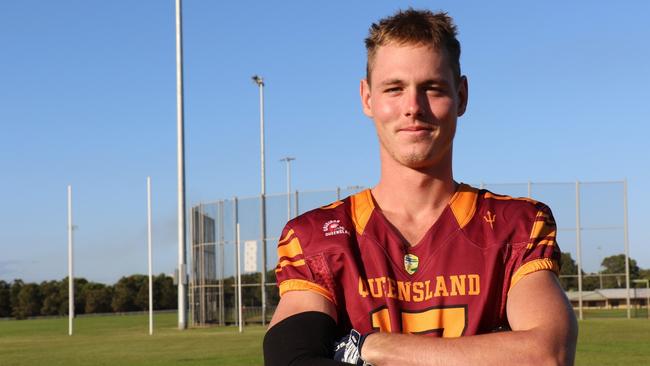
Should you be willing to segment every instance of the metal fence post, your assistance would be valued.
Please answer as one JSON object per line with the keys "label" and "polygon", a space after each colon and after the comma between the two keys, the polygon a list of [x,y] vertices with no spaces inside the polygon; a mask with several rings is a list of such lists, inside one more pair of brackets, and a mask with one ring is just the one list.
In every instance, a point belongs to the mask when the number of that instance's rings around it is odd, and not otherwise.
{"label": "metal fence post", "polygon": [[576,235],[577,257],[578,283],[579,310],[579,319],[583,321],[583,311],[582,276],[582,268],[581,245],[581,233],[580,210],[580,184],[577,180],[575,183],[576,207]]}
{"label": "metal fence post", "polygon": [[224,201],[220,200],[218,204],[218,222],[220,235],[219,236],[219,255],[220,259],[219,282],[219,324],[223,326],[225,323],[224,294],[224,275],[225,277],[224,266],[225,263],[224,258],[225,254],[224,245],[225,245],[224,238]]}
{"label": "metal fence post", "polygon": [[72,216],[72,189],[71,185],[67,185],[68,211],[68,284],[68,335],[73,335],[73,321],[75,312],[74,305],[74,283],[73,260],[73,232],[74,228]]}
{"label": "metal fence post", "polygon": [[299,206],[299,192],[297,189],[295,192],[295,198],[294,202],[295,206],[295,213],[296,217],[300,215]]}
{"label": "metal fence post", "polygon": [[[189,300],[188,315],[188,323],[193,326],[196,325],[196,310],[194,306],[195,302],[196,278],[197,272],[192,269],[189,273],[188,296]],[[196,261],[196,244],[198,241],[197,227],[195,221],[195,215],[199,207],[190,207],[189,223],[190,231],[189,235],[190,243],[190,261],[195,267]],[[180,271],[178,271],[178,280],[181,281]]]}
{"label": "metal fence post", "polygon": [[[234,197],[233,200],[233,241],[235,244],[234,258],[236,271],[240,271],[238,270],[240,264],[238,260],[236,247],[237,243],[237,232],[239,223],[238,218],[238,201],[237,197]],[[239,318],[239,313],[237,310],[240,306],[238,297],[236,295],[235,300],[235,309],[237,322],[239,323],[240,319]],[[240,286],[240,284],[236,282],[238,280],[235,279],[236,286]]]}
{"label": "metal fence post", "polygon": [[238,318],[239,332],[241,333],[243,330],[243,324],[242,301],[242,289],[241,268],[240,264],[241,260],[241,247],[240,230],[240,226],[237,222],[236,231],[236,250],[237,264],[238,262],[236,276],[238,285],[237,289],[238,307]]}
{"label": "metal fence post", "polygon": [[624,229],[625,263],[626,291],[627,313],[627,318],[630,319],[631,318],[631,314],[630,287],[629,261],[629,253],[628,230],[628,221],[627,184],[627,179],[623,180],[624,206]]}

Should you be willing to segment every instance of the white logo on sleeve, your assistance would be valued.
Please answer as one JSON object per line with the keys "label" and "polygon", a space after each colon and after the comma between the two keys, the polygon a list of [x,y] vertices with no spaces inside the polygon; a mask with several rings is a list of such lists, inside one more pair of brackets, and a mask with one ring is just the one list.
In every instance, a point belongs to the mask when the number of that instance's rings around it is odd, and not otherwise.
{"label": "white logo on sleeve", "polygon": [[323,231],[325,236],[330,236],[344,234],[350,235],[349,231],[344,227],[340,224],[340,220],[328,220],[323,226]]}

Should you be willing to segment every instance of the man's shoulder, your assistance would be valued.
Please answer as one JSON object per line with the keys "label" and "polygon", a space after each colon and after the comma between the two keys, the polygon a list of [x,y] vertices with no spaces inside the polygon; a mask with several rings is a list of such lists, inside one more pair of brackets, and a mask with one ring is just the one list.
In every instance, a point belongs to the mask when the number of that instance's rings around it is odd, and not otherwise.
{"label": "man's shoulder", "polygon": [[304,213],[289,221],[286,226],[285,230],[292,230],[299,239],[303,246],[309,246],[319,242],[323,239],[336,239],[347,238],[354,235],[355,226],[351,214],[351,196],[344,199],[335,201],[327,205],[313,209]]}
{"label": "man's shoulder", "polygon": [[476,189],[476,197],[475,212],[472,219],[466,228],[466,232],[476,233],[472,236],[483,238],[487,245],[499,242],[503,243],[508,242],[513,243],[529,241],[533,232],[539,225],[555,225],[554,219],[550,209],[547,205],[539,201],[525,197],[514,197],[507,195],[499,194],[483,189]]}
{"label": "man's shoulder", "polygon": [[501,213],[506,218],[510,220],[515,219],[522,220],[533,219],[537,216],[539,212],[550,212],[550,208],[544,203],[528,197],[515,197],[507,195],[495,193],[485,189],[481,189],[478,196],[477,209],[483,211],[490,210]]}

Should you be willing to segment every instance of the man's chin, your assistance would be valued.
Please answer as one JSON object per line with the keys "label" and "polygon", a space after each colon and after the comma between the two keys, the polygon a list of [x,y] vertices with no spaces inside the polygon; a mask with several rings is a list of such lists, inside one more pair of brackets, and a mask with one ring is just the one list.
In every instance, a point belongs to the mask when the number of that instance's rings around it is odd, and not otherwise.
{"label": "man's chin", "polygon": [[435,160],[428,156],[421,154],[411,154],[403,156],[399,159],[401,164],[407,167],[414,169],[422,169],[430,167],[435,164]]}
{"label": "man's chin", "polygon": [[444,160],[444,156],[430,154],[424,153],[411,153],[402,155],[398,160],[400,164],[409,168],[416,170],[425,170],[434,169],[442,164]]}

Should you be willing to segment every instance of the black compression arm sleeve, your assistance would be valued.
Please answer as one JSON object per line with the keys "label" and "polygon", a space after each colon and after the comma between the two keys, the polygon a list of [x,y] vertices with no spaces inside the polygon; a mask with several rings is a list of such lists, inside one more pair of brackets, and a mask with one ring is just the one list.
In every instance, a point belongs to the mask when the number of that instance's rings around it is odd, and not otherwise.
{"label": "black compression arm sleeve", "polygon": [[265,366],[338,366],[346,364],[333,360],[333,347],[337,331],[336,322],[328,315],[321,312],[304,312],[289,317],[276,324],[267,331],[263,342]]}

